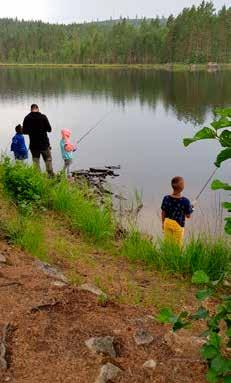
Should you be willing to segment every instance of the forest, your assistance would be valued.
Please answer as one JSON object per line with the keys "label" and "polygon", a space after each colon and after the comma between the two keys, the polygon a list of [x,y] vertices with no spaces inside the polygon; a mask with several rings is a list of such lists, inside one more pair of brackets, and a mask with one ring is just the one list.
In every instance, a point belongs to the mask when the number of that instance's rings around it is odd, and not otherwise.
{"label": "forest", "polygon": [[212,2],[204,1],[197,7],[186,8],[177,16],[170,15],[167,20],[160,18],[131,20],[122,18],[116,21],[86,23],[82,24],[51,24],[38,21],[21,21],[17,19],[0,19],[0,63],[48,63],[57,64],[61,63],[86,64],[146,64],[169,63],[205,63],[210,62],[231,63],[231,7],[223,7],[217,12]]}

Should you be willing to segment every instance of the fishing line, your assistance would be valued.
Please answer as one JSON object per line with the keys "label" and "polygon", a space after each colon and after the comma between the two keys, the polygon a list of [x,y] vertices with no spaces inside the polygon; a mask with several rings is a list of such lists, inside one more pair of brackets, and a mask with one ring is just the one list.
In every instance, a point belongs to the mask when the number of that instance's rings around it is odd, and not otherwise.
{"label": "fishing line", "polygon": [[84,134],[77,142],[77,144],[78,144],[84,140],[90,133],[99,127],[102,123],[113,111],[113,109],[111,110],[104,115],[99,121]]}
{"label": "fishing line", "polygon": [[201,190],[198,194],[195,200],[196,203],[198,200],[201,196],[212,179],[216,173],[218,169],[219,168],[214,168],[216,169],[212,172],[211,176],[210,176]]}

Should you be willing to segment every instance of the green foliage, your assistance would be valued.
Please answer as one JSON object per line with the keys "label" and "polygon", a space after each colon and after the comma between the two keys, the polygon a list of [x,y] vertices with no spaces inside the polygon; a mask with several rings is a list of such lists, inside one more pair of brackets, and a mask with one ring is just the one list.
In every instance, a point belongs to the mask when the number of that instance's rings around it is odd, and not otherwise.
{"label": "green foliage", "polygon": [[[218,141],[223,148],[225,147],[218,155],[215,162],[215,166],[220,167],[223,162],[231,159],[231,130],[224,129],[228,127],[231,129],[231,108],[226,108],[222,109],[217,109],[214,111],[215,119],[211,124],[211,128],[204,128],[195,134],[194,138],[185,138],[183,142],[186,147],[192,143],[201,140],[210,138],[218,140]],[[231,185],[222,182],[216,179],[212,184],[212,189],[215,190],[223,189],[224,190],[231,190]],[[226,220],[225,230],[227,234],[231,234],[231,216],[224,219]],[[222,206],[230,212],[230,203],[224,203]]]}
{"label": "green foliage", "polygon": [[0,166],[0,176],[4,189],[19,205],[23,210],[31,209],[32,204],[37,207],[40,207],[47,204],[49,196],[49,181],[46,175],[40,173],[32,166],[26,166],[19,161],[15,163],[12,162],[6,157]]}
{"label": "green foliage", "polygon": [[[155,319],[161,323],[170,323],[173,327],[173,332],[189,325],[190,321],[205,320],[207,325],[206,338],[206,342],[201,349],[201,356],[207,361],[208,369],[206,376],[208,382],[230,382],[231,374],[231,361],[225,355],[224,349],[225,345],[230,348],[231,340],[231,296],[224,297],[221,297],[221,303],[217,305],[215,311],[209,312],[204,306],[200,307],[196,313],[190,314],[187,312],[183,312],[176,316],[169,308],[164,308]],[[209,296],[213,295],[216,288],[223,280],[223,278],[215,282],[211,282],[209,277],[202,271],[197,271],[192,278],[192,282],[198,284],[204,284],[206,288],[203,290],[197,293],[196,297],[200,300],[205,300],[208,296],[205,291],[210,292]],[[226,326],[226,338],[222,331],[224,322]]]}
{"label": "green foliage", "polygon": [[231,58],[230,39],[231,31],[231,8],[224,7],[216,14],[212,3],[203,1],[198,7],[185,8],[177,17],[170,16],[167,21],[163,19],[139,19],[135,20],[123,19],[107,22],[63,25],[29,21],[6,19],[0,19],[0,32],[1,38],[0,53],[1,61],[5,63],[66,63],[97,64],[114,63],[135,64],[168,62],[187,63],[205,63],[212,61],[229,63]]}

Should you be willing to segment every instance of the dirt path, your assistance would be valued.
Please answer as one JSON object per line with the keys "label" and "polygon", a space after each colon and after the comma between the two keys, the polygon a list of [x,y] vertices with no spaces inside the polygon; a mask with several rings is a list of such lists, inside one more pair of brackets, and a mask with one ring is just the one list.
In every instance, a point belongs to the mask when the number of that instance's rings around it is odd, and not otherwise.
{"label": "dirt path", "polygon": [[[36,267],[34,259],[3,242],[0,242],[0,253],[7,257],[7,264],[0,264],[0,335],[3,331],[4,325],[8,324],[5,343],[6,351],[7,370],[0,369],[0,382],[21,383],[94,383],[104,363],[111,362],[122,370],[122,374],[110,382],[133,383],[153,382],[160,383],[204,383],[205,366],[189,351],[183,354],[174,351],[172,347],[167,344],[164,338],[169,329],[154,322],[150,317],[152,313],[140,308],[130,306],[120,305],[110,302],[104,307],[100,306],[96,297],[90,293],[68,286],[59,287],[54,285],[54,279],[49,277]],[[101,337],[110,336],[114,337],[114,344],[117,354],[116,358],[92,354],[85,345],[85,341],[92,337]],[[135,333],[141,329],[148,331],[153,336],[153,342],[144,346],[138,346],[134,340]],[[158,364],[155,370],[143,368],[143,363],[153,358]]]}

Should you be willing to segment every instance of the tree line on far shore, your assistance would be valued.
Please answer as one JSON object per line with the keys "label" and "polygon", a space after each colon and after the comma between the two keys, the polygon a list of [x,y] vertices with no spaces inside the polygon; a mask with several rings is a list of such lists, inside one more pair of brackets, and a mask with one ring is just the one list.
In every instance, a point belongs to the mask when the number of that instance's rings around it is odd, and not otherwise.
{"label": "tree line on far shore", "polygon": [[165,20],[157,18],[132,21],[128,19],[121,19],[116,22],[93,23],[63,25],[44,23],[40,21],[20,21],[16,19],[0,19],[0,62],[5,63],[66,63],[89,64],[145,64],[168,63],[205,63],[210,62],[231,63],[231,8],[224,7],[216,12],[212,2],[203,2],[197,7],[186,8],[176,17],[170,16]]}

